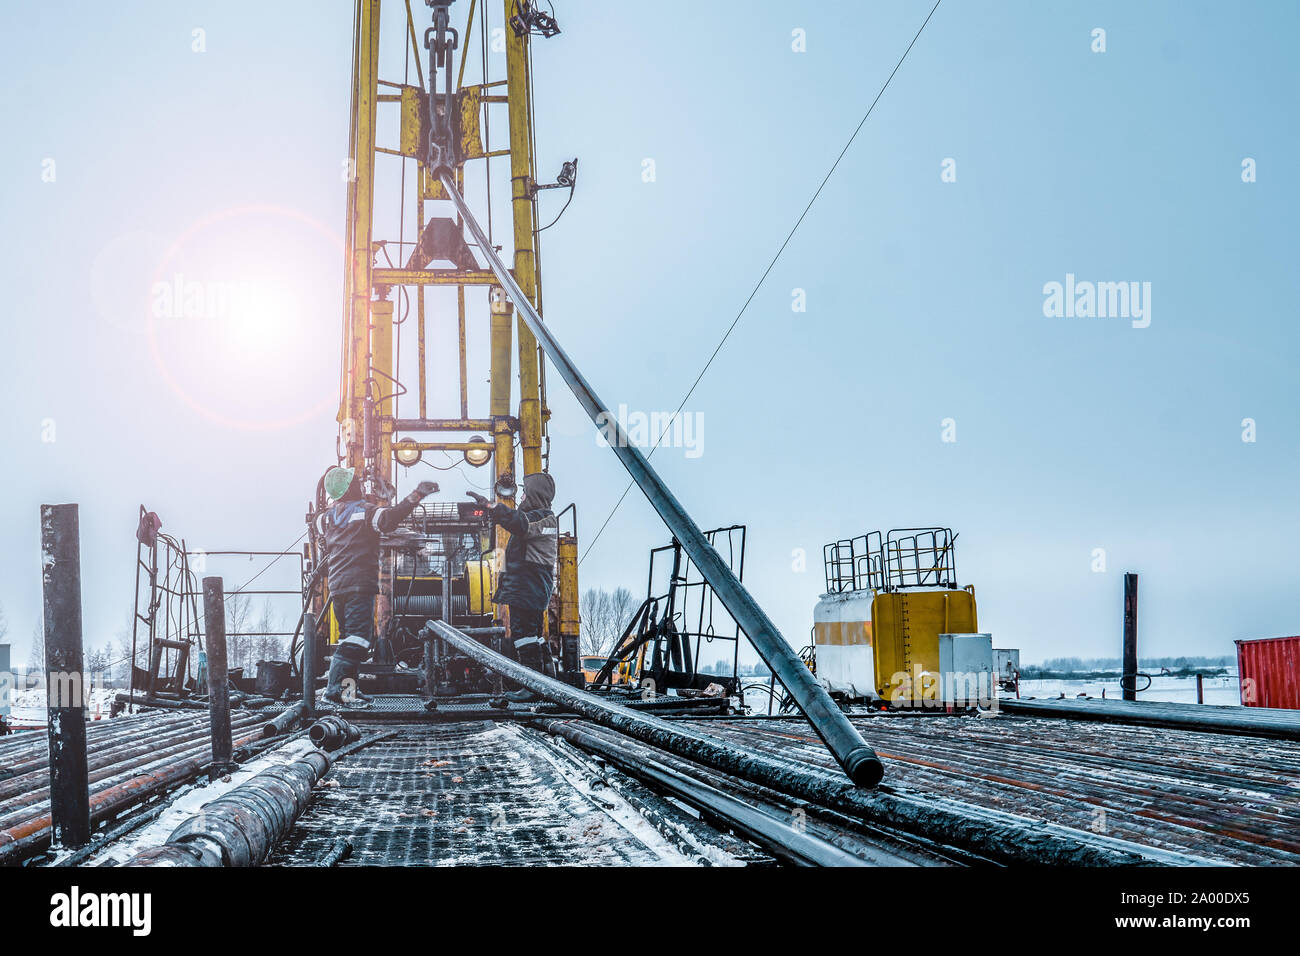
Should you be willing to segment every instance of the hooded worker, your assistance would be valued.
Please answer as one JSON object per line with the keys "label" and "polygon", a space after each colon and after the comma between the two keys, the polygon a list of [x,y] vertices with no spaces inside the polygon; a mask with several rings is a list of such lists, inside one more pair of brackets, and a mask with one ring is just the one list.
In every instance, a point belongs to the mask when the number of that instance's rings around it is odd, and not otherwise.
{"label": "hooded worker", "polygon": [[324,537],[330,595],[343,637],[333,653],[327,684],[321,700],[327,704],[367,707],[371,698],[360,693],[356,686],[359,666],[373,649],[375,599],[379,591],[379,563],[381,535],[393,532],[423,499],[438,490],[435,482],[423,481],[395,506],[378,505],[364,499],[360,479],[354,468],[334,467],[324,477],[325,491],[334,503],[318,515],[315,522],[316,531]]}
{"label": "hooded worker", "polygon": [[[555,664],[541,626],[553,591],[558,544],[558,520],[551,507],[555,493],[555,480],[546,472],[527,474],[523,481],[523,495],[513,509],[503,504],[490,504],[486,498],[473,492],[467,494],[488,509],[489,518],[510,534],[505,553],[505,567],[492,602],[509,608],[510,635],[518,660],[531,669],[554,676]],[[505,695],[514,701],[534,700],[532,693],[521,688]]]}

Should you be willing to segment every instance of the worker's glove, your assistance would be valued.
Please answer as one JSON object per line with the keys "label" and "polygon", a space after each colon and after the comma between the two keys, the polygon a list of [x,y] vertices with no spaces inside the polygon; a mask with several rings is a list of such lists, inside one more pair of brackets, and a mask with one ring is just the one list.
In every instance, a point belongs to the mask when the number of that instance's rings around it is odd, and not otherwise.
{"label": "worker's glove", "polygon": [[418,504],[422,499],[437,491],[438,487],[436,483],[431,481],[422,481],[416,487],[407,497],[408,501],[414,504]]}
{"label": "worker's glove", "polygon": [[491,506],[491,502],[485,497],[473,491],[469,491],[465,493],[470,497],[479,505],[486,508]]}

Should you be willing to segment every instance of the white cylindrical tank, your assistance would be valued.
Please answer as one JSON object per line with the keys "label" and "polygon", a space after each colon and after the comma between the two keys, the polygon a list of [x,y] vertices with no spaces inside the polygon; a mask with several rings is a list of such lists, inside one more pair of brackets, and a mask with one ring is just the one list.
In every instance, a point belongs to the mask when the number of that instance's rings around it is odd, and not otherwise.
{"label": "white cylindrical tank", "polygon": [[871,605],[874,591],[862,591],[824,594],[814,609],[814,639],[816,676],[828,693],[839,694],[854,699],[871,699],[876,697],[871,627]]}

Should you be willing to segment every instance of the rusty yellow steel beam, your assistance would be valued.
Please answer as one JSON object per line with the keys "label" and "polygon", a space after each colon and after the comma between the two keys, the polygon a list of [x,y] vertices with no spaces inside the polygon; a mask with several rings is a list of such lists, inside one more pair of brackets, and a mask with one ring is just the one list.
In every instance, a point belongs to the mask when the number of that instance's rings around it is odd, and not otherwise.
{"label": "rusty yellow steel beam", "polygon": [[[506,29],[507,84],[514,253],[514,274],[521,290],[535,308],[537,301],[537,283],[534,248],[534,208],[532,188],[534,181],[534,161],[530,129],[530,83],[528,53],[529,34],[519,35],[512,29]],[[517,321],[520,396],[519,408],[520,441],[524,475],[542,471],[541,455],[542,433],[538,346],[535,336],[521,317]],[[515,0],[503,0],[504,22],[508,24],[515,11]]]}
{"label": "rusty yellow steel beam", "polygon": [[438,285],[455,286],[489,286],[496,285],[496,279],[490,271],[463,271],[451,269],[408,269],[374,268],[372,274],[375,287]]}

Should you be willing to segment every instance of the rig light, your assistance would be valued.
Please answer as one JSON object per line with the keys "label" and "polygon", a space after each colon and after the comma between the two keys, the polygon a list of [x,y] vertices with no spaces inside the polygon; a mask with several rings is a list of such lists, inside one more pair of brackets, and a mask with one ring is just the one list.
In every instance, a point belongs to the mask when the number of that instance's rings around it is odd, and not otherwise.
{"label": "rig light", "polygon": [[392,446],[397,461],[405,467],[409,467],[418,463],[422,457],[422,453],[415,442],[410,439],[401,439]]}
{"label": "rig light", "polygon": [[[476,467],[480,467],[486,464],[490,460],[492,452],[486,448],[477,448],[475,449],[469,449],[464,452],[464,460],[470,465]],[[474,443],[481,443],[486,441],[483,437],[475,435],[471,437],[470,441]]]}

